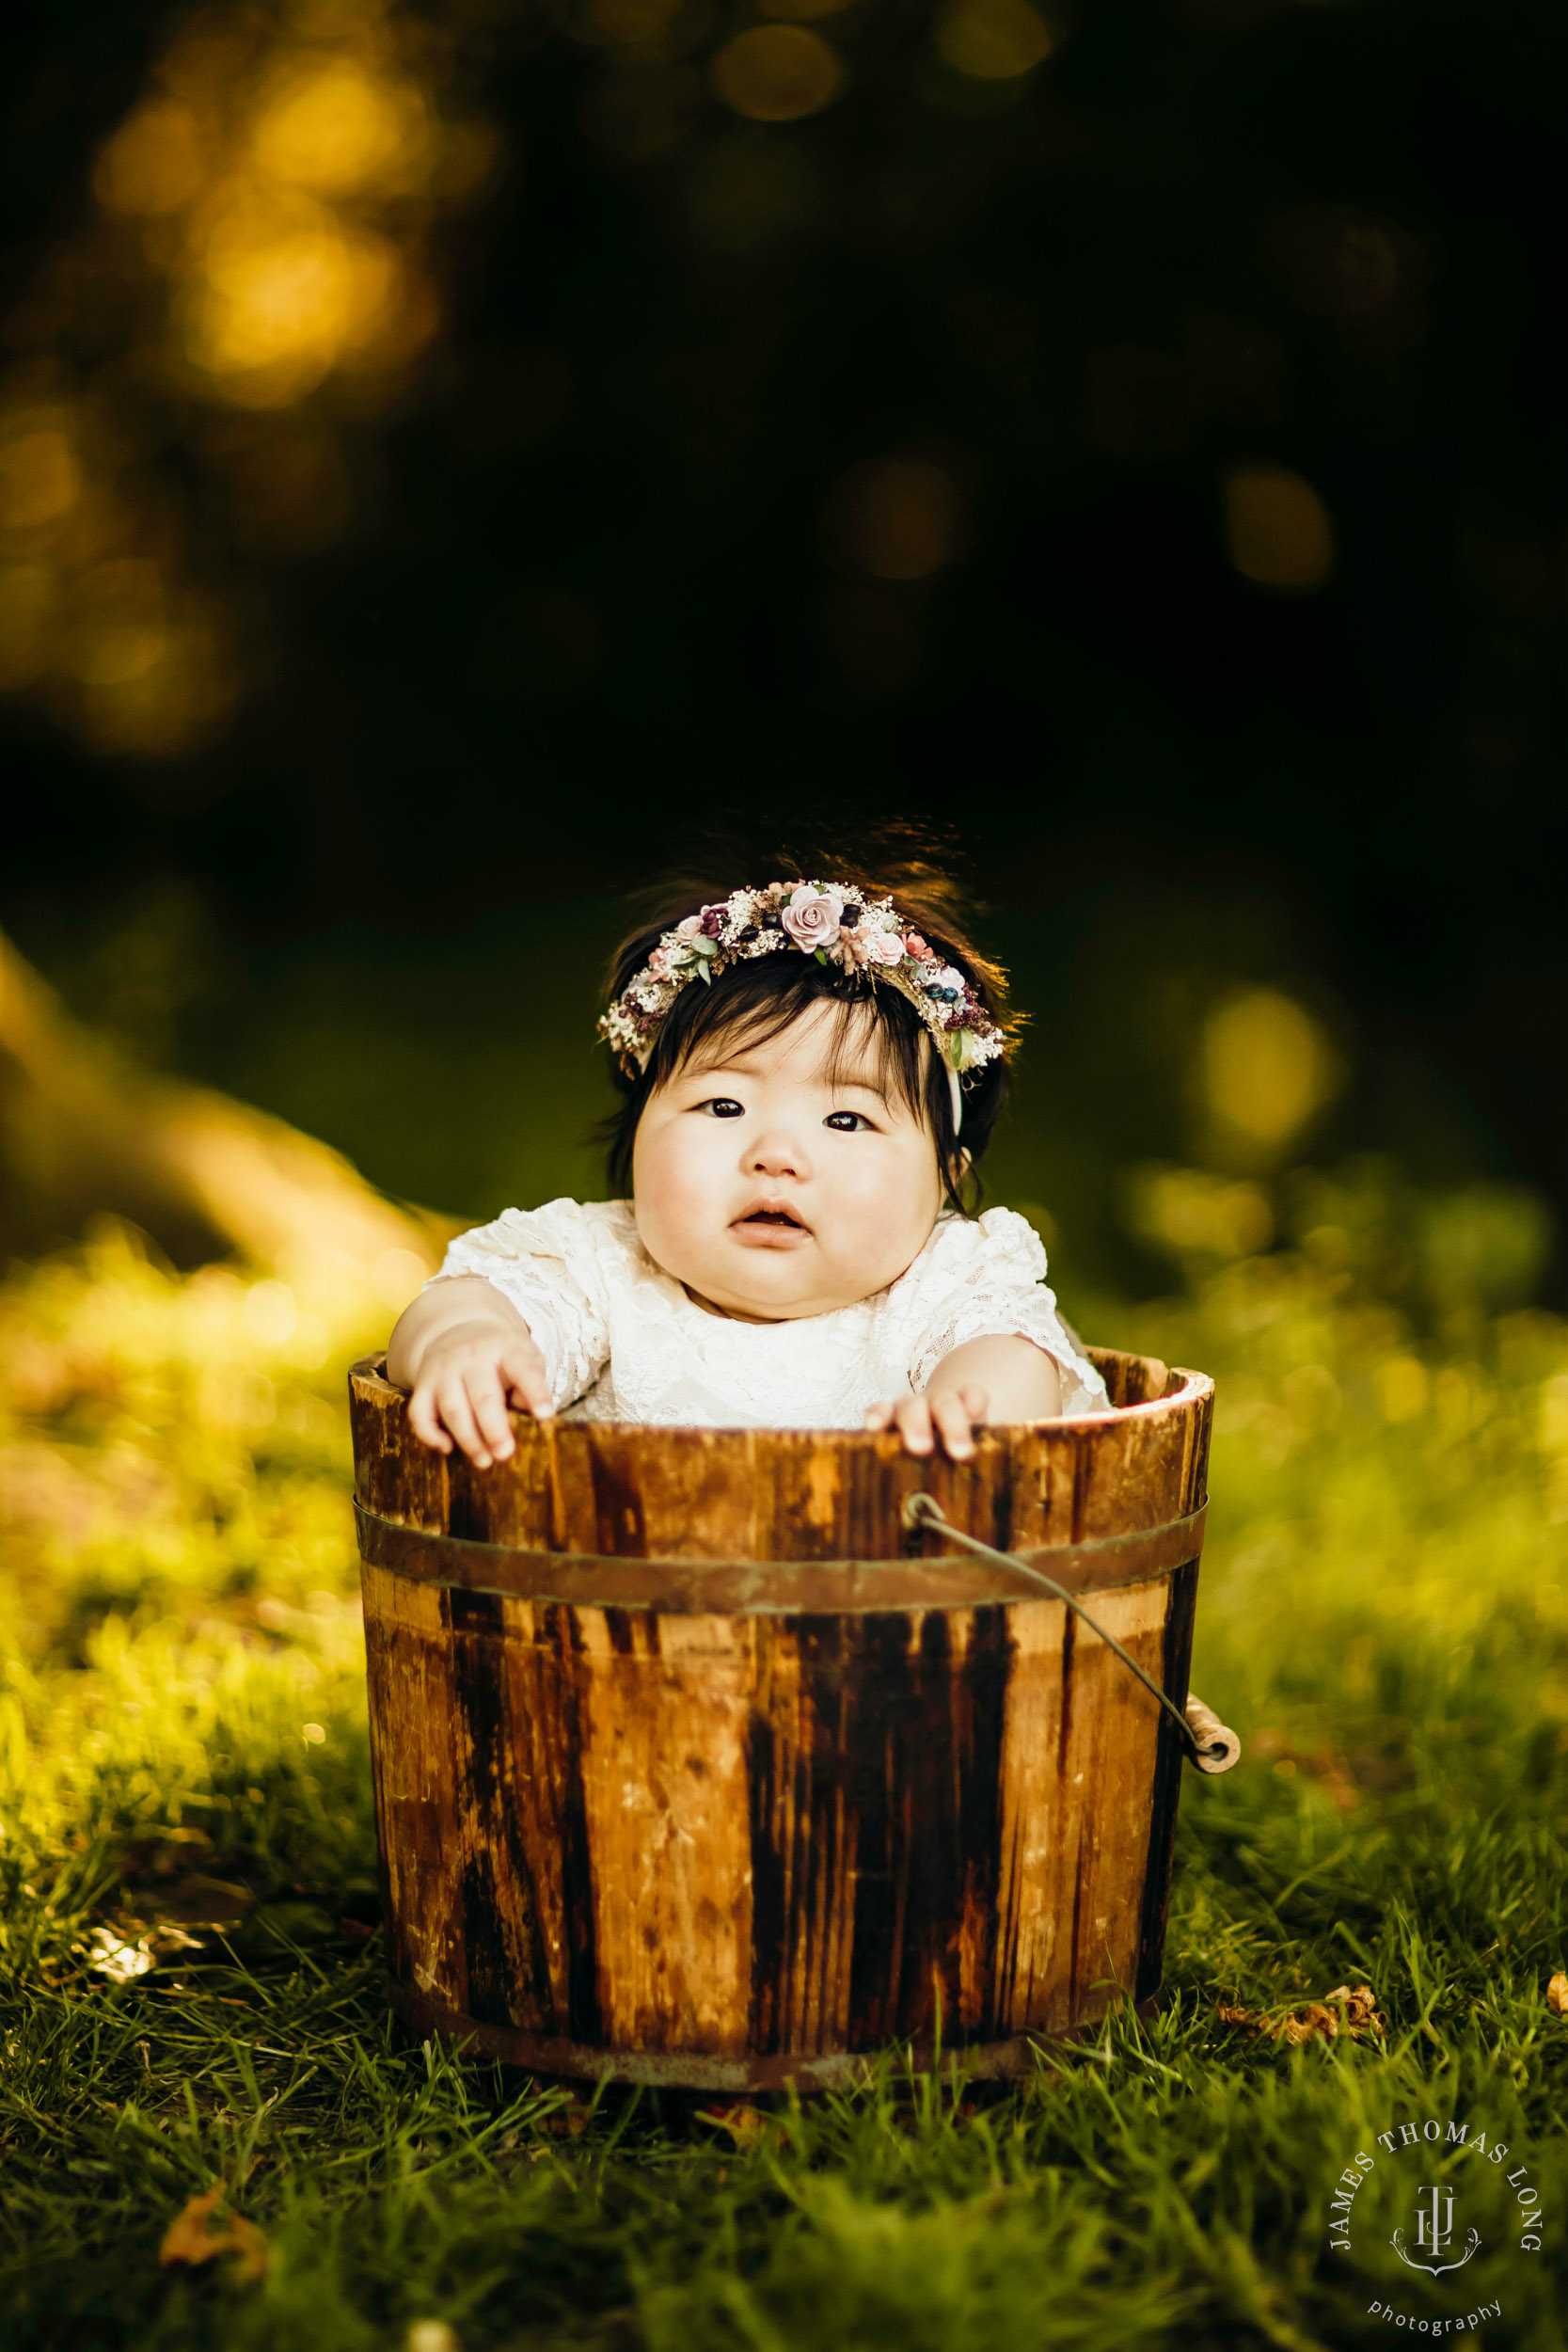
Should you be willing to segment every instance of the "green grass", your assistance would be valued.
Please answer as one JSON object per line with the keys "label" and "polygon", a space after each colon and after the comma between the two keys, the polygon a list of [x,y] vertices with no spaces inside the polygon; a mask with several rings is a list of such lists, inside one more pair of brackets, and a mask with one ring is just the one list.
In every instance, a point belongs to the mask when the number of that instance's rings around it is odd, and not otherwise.
{"label": "green grass", "polygon": [[[1491,2344],[1563,2344],[1568,2031],[1544,1996],[1568,1950],[1561,1817],[1568,1788],[1568,1330],[1542,1314],[1486,1315],[1475,1295],[1420,1297],[1353,1248],[1319,1204],[1300,1247],[1204,1271],[1164,1305],[1085,1314],[1095,1331],[1215,1370],[1224,1383],[1195,1682],[1248,1742],[1230,1777],[1186,1781],[1167,1955],[1168,2007],[1147,2029],[1119,2019],[1087,2048],[1042,2051],[1035,2079],[999,2098],[885,2060],[853,2094],[726,2119],[679,2100],[581,2099],[399,2041],[379,1992],[374,1864],[341,1366],[372,1327],[325,1328],[228,1272],[177,1280],[116,1235],[21,1275],[0,1300],[0,1463],[7,1682],[0,1703],[0,2313],[13,2346],[404,2347],[571,2345],[753,2351],[1360,2344],[1401,2333],[1367,2312],[1381,2298],[1418,2320],[1462,2308],[1413,2271],[1394,2289],[1386,2240],[1403,2212],[1376,2133],[1454,2115],[1509,2143],[1508,2164],[1445,2154],[1465,2223],[1482,2231],[1464,2308],[1498,2300]],[[268,2241],[266,2274],[159,2265],[163,2233],[190,2197],[221,2182]],[[1220,2004],[1272,2011],[1362,1981],[1375,1988],[1386,2033],[1293,2047],[1221,2022]],[[1326,2199],[1357,2149],[1377,2154],[1350,2257],[1327,2249]],[[1522,2157],[1549,2211],[1541,2252],[1520,2252],[1511,2172]]]}

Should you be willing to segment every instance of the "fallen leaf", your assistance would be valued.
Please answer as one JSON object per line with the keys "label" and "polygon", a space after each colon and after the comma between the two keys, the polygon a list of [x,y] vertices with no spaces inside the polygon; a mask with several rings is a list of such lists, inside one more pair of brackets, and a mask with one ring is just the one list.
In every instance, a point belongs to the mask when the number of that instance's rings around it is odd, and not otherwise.
{"label": "fallen leaf", "polygon": [[93,1931],[90,1941],[89,1969],[119,1984],[130,1982],[150,1970],[157,1963],[145,1937],[128,1941],[108,1929],[101,1927]]}
{"label": "fallen leaf", "polygon": [[1363,2032],[1385,2033],[1386,2021],[1376,2007],[1375,1995],[1370,1986],[1364,1985],[1352,1991],[1344,1987],[1338,1988],[1325,1996],[1329,2004],[1343,2004],[1345,2028],[1354,2037]]}
{"label": "fallen leaf", "polygon": [[1568,2016],[1568,1975],[1560,1970],[1551,1977],[1546,1989],[1546,2001],[1551,2011],[1558,2016]]}
{"label": "fallen leaf", "polygon": [[191,2199],[166,2230],[160,2250],[160,2264],[166,2266],[178,2264],[198,2265],[229,2253],[237,2257],[236,2274],[242,2280],[257,2280],[267,2268],[268,2246],[261,2230],[236,2213],[226,2214],[214,2224],[212,2217],[228,2193],[221,2185]]}
{"label": "fallen leaf", "polygon": [[775,2130],[775,2120],[751,2105],[739,2103],[725,2108],[701,2112],[700,2120],[728,2133],[737,2148],[750,2146],[768,2137]]}
{"label": "fallen leaf", "polygon": [[1385,2030],[1385,2021],[1377,2010],[1371,1987],[1364,1986],[1352,1990],[1342,1986],[1328,1994],[1323,2001],[1307,2001],[1284,2013],[1273,2013],[1223,2003],[1216,2004],[1219,2023],[1269,2039],[1282,2039],[1291,2046],[1299,2046],[1314,2039],[1336,2040],[1341,2031],[1353,2039]]}

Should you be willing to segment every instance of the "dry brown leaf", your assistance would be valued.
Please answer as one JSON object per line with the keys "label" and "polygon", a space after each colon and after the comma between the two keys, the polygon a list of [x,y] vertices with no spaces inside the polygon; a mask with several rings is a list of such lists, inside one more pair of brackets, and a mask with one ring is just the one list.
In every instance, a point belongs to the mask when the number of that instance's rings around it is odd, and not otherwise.
{"label": "dry brown leaf", "polygon": [[703,2111],[700,2120],[729,2133],[737,2148],[750,2146],[772,2134],[776,2129],[776,2119],[747,2104],[741,2103],[721,2109]]}
{"label": "dry brown leaf", "polygon": [[237,2257],[237,2276],[244,2280],[259,2280],[268,2265],[268,2246],[261,2230],[236,2213],[225,2214],[214,2225],[213,2216],[228,2192],[222,2185],[192,2198],[168,2227],[160,2249],[160,2263],[166,2266],[177,2264],[200,2265],[229,2253]]}
{"label": "dry brown leaf", "polygon": [[1282,2015],[1223,2003],[1216,2005],[1219,2023],[1270,2039],[1282,2039],[1291,2046],[1299,2046],[1314,2039],[1335,2040],[1342,2030],[1353,2040],[1367,2032],[1383,2033],[1386,2023],[1377,2010],[1371,1987],[1364,1986],[1352,1990],[1342,1986],[1328,1994],[1323,2001],[1309,2001]]}
{"label": "dry brown leaf", "polygon": [[1568,1975],[1560,1970],[1550,1978],[1546,1990],[1546,2003],[1551,2011],[1558,2016],[1568,2016]]}
{"label": "dry brown leaf", "polygon": [[1329,2004],[1342,2004],[1345,2029],[1354,2037],[1365,2032],[1383,2034],[1386,2030],[1386,2021],[1376,2006],[1375,1995],[1370,1986],[1363,1985],[1351,1991],[1344,1987],[1337,1988],[1325,1997]]}

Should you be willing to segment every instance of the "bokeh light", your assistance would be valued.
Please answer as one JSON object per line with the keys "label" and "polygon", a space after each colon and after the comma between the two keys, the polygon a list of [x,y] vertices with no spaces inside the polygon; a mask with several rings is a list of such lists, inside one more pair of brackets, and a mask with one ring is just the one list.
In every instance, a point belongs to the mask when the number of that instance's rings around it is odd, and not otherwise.
{"label": "bokeh light", "polygon": [[[185,354],[225,397],[245,407],[290,405],[337,369],[389,340],[401,326],[405,345],[410,321],[400,253],[386,238],[341,228],[308,199],[290,204],[236,204],[214,222],[205,241],[185,316]],[[416,332],[430,316],[414,311]]]}
{"label": "bokeh light", "polygon": [[1246,1153],[1271,1163],[1288,1152],[1344,1084],[1344,1066],[1321,1024],[1296,1001],[1272,989],[1251,989],[1222,1002],[1209,1014],[1202,1035],[1201,1068],[1205,1104],[1223,1143],[1239,1144]]}
{"label": "bokeh light", "polygon": [[[292,555],[325,547],[352,522],[352,475],[341,452],[347,411],[361,417],[393,395],[436,333],[441,314],[427,250],[433,222],[483,187],[496,151],[485,124],[444,113],[433,44],[414,20],[374,0],[293,7],[216,7],[177,24],[135,106],[101,148],[90,178],[92,210],[51,266],[67,295],[37,304],[31,347],[0,388],[0,691],[32,693],[94,749],[160,758],[194,747],[231,714],[245,683],[244,637],[221,590],[188,555],[179,475],[148,456],[163,434],[229,478],[217,503],[245,550]],[[148,403],[166,403],[165,426],[145,424]]]}
{"label": "bokeh light", "polygon": [[1267,1195],[1258,1184],[1184,1167],[1145,1164],[1127,1170],[1122,1185],[1122,1204],[1126,1224],[1137,1238],[1172,1256],[1224,1261],[1243,1258],[1268,1248],[1275,1238],[1275,1216]]}
{"label": "bokeh light", "polygon": [[1281,466],[1258,464],[1234,468],[1225,484],[1225,519],[1229,558],[1236,570],[1254,583],[1286,593],[1307,594],[1323,587],[1334,573],[1337,551],[1333,523],[1319,495],[1300,474]]}
{"label": "bokeh light", "polygon": [[775,122],[798,119],[820,110],[839,93],[843,79],[842,66],[833,49],[821,36],[800,24],[777,24],[752,27],[736,36],[718,52],[711,72],[717,95],[736,112],[753,120]]}
{"label": "bokeh light", "polygon": [[285,62],[271,90],[260,103],[251,141],[251,157],[260,174],[327,196],[343,197],[367,191],[420,193],[428,175],[428,126],[422,96],[415,87],[367,70],[357,59],[339,58],[319,64],[313,60]]}
{"label": "bokeh light", "polygon": [[957,72],[976,80],[1003,81],[1020,78],[1043,62],[1054,46],[1051,29],[1027,0],[953,0],[937,20],[935,38],[939,56]]}

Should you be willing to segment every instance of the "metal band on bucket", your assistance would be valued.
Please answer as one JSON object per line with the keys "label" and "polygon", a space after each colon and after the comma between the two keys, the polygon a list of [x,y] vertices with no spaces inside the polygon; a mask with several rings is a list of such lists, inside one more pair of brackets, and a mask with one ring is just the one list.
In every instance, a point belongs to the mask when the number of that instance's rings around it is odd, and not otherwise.
{"label": "metal band on bucket", "polygon": [[1108,1591],[1150,1581],[1199,1558],[1207,1506],[1158,1527],[1116,1536],[1020,1549],[1015,1556],[1022,1575],[992,1564],[1010,1556],[990,1554],[984,1567],[966,1556],[799,1561],[625,1556],[514,1548],[411,1527],[372,1513],[355,1501],[362,1561],[410,1581],[577,1607],[641,1610],[673,1613],[853,1615],[924,1609],[967,1609],[1043,1598],[1028,1572],[1048,1575],[1070,1593]]}

